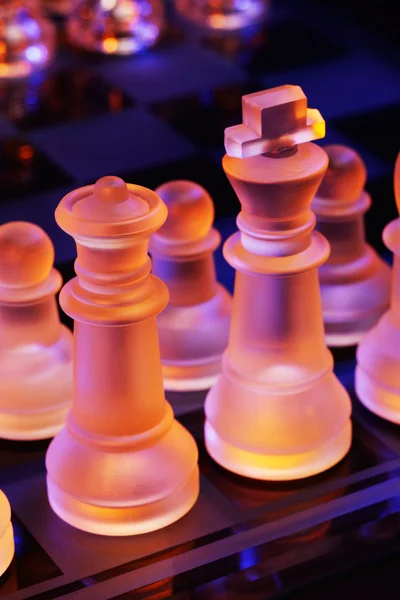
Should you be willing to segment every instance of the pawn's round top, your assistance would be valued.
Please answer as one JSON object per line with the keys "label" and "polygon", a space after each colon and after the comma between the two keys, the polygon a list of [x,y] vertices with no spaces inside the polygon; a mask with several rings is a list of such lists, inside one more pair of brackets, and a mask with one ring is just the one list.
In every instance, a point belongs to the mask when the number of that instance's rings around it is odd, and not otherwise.
{"label": "pawn's round top", "polygon": [[357,200],[363,192],[367,177],[367,173],[365,165],[363,161],[356,151],[343,145],[328,145],[323,147],[329,158],[328,168],[316,196],[329,200],[352,203]]}
{"label": "pawn's round top", "polygon": [[32,287],[43,283],[49,276],[53,267],[54,259],[54,247],[49,237],[39,226],[26,222],[11,222],[0,226],[0,285],[8,287]]}
{"label": "pawn's round top", "polygon": [[201,186],[195,182],[184,180],[174,180],[166,183],[157,188],[156,192],[162,199],[167,206],[168,210],[168,216],[165,223],[156,234],[157,237],[171,243],[189,243],[198,241],[206,237],[212,227],[214,219],[214,204],[208,192]]}
{"label": "pawn's round top", "polygon": [[143,216],[149,212],[150,208],[149,203],[138,195],[130,193],[126,184],[122,179],[112,176],[107,176],[98,180],[93,187],[93,192],[74,205],[72,210],[77,217],[88,219],[92,221],[109,223],[132,219]]}

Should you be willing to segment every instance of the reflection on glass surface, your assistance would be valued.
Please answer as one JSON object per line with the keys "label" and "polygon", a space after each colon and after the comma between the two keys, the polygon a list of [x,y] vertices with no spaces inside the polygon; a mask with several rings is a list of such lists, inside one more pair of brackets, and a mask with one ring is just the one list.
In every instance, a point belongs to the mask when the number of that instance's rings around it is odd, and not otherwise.
{"label": "reflection on glass surface", "polygon": [[268,0],[208,0],[205,2],[201,0],[176,0],[176,9],[178,13],[188,20],[200,25],[214,30],[229,31],[239,30],[258,23],[267,15],[269,3]]}
{"label": "reflection on glass surface", "polygon": [[55,31],[53,25],[39,14],[36,2],[23,2],[19,0],[3,0],[0,5],[0,78],[11,78],[24,77],[38,69],[45,67],[53,59],[55,44]]}
{"label": "reflection on glass surface", "polygon": [[69,18],[67,26],[68,37],[71,44],[92,51],[100,52],[104,54],[128,55],[137,53],[155,44],[159,37],[164,21],[164,9],[162,0],[83,0]]}

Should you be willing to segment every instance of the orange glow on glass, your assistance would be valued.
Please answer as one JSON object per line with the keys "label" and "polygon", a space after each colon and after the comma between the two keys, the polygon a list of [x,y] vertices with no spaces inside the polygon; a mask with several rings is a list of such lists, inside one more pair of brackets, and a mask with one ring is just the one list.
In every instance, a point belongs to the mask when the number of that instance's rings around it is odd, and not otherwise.
{"label": "orange glow on glass", "polygon": [[73,191],[62,200],[56,211],[56,219],[60,227],[76,239],[78,256],[75,265],[77,275],[60,292],[60,305],[74,319],[75,361],[74,396],[66,426],[50,445],[46,458],[48,495],[51,506],[58,516],[77,528],[97,534],[122,536],[142,533],[164,527],[185,515],[196,501],[199,491],[198,452],[194,439],[176,420],[164,394],[156,317],[166,306],[169,297],[165,285],[151,273],[151,261],[148,255],[148,239],[165,221],[168,210],[157,194],[145,188],[125,183],[117,177],[104,177],[95,184]]}
{"label": "orange glow on glass", "polygon": [[11,522],[11,511],[9,503],[4,493],[0,489],[0,578],[9,566],[13,558],[15,549],[14,544],[14,539],[13,530]]}
{"label": "orange glow on glass", "polygon": [[232,300],[227,291],[217,282],[213,254],[220,242],[220,234],[212,227],[214,216],[214,206],[211,198],[204,188],[193,181],[177,180],[162,185],[156,191],[166,203],[169,213],[166,223],[152,237],[150,245],[153,261],[153,272],[168,285],[170,300],[168,306],[158,317],[158,323],[165,389],[171,390],[187,390],[208,389],[216,381],[221,369],[221,359],[228,342]]}
{"label": "orange glow on glass", "polygon": [[72,395],[72,333],[60,324],[55,295],[59,291],[62,282],[60,274],[53,268],[54,250],[51,240],[41,228],[29,222],[13,222],[0,226],[0,437],[15,440],[32,440],[49,438],[57,433],[64,424]]}
{"label": "orange glow on glass", "polygon": [[[205,442],[210,455],[226,469],[251,478],[269,480],[287,480],[307,477],[323,471],[340,461],[349,449],[351,442],[351,404],[347,392],[333,373],[333,359],[325,343],[317,268],[326,261],[330,250],[326,239],[314,230],[315,218],[309,207],[328,165],[328,156],[319,146],[309,143],[285,146],[271,155],[257,155],[239,159],[227,135],[223,168],[241,203],[242,210],[237,219],[239,231],[229,238],[224,246],[224,255],[229,264],[236,269],[235,287],[229,343],[222,362],[222,374],[206,398]],[[243,120],[259,138],[261,149],[273,139],[297,140],[307,118],[307,102],[302,90],[296,86],[283,86],[243,98]]]}
{"label": "orange glow on glass", "polygon": [[[383,233],[383,239],[386,245],[394,253],[390,307],[384,314],[375,327],[370,330],[360,342],[357,353],[357,365],[355,375],[356,392],[359,399],[369,410],[381,417],[396,424],[400,424],[400,387],[399,380],[400,358],[400,245],[400,219],[397,218],[386,226]],[[394,190],[397,209],[400,213],[400,153],[396,161],[394,175]]]}
{"label": "orange glow on glass", "polygon": [[370,195],[364,190],[367,174],[364,163],[355,151],[345,146],[333,145],[324,148],[329,158],[329,166],[312,204],[317,220],[316,228],[327,238],[331,249],[329,258],[319,269],[319,275],[326,340],[329,346],[349,346],[357,344],[369,329],[374,326],[389,306],[391,279],[391,271],[389,267],[365,240],[363,217],[371,203]]}

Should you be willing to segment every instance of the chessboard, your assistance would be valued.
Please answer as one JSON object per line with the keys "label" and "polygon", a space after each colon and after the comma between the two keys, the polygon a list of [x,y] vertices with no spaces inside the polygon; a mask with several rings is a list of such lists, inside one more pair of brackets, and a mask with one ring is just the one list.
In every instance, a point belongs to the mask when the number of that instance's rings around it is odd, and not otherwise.
{"label": "chessboard", "polygon": [[[383,255],[382,228],[397,215],[393,193],[393,165],[399,149],[400,121],[400,48],[396,46],[395,19],[388,2],[335,1],[297,3],[286,0],[271,3],[263,29],[240,36],[226,36],[189,27],[170,14],[170,23],[157,48],[132,58],[103,57],[81,54],[66,44],[62,22],[58,23],[60,43],[57,61],[47,70],[24,81],[0,82],[0,221],[29,220],[46,229],[55,244],[57,265],[66,281],[74,275],[75,244],[55,225],[54,210],[64,193],[109,174],[153,189],[171,179],[193,179],[211,193],[216,207],[216,224],[225,239],[234,230],[239,204],[221,168],[224,128],[241,122],[241,95],[287,83],[301,85],[312,108],[318,108],[326,120],[327,134],[322,143],[344,143],[356,149],[366,162],[373,205],[366,217],[367,240]],[[201,491],[197,504],[183,519],[161,531],[129,538],[108,538],[84,533],[65,524],[53,514],[47,503],[44,460],[48,441],[29,443],[0,441],[0,484],[12,506],[17,556],[0,581],[0,598],[48,600],[57,598],[74,599],[268,600],[286,597],[301,600],[348,598],[399,598],[397,567],[400,554],[400,430],[365,411],[353,393],[355,348],[334,352],[337,374],[352,394],[354,437],[350,453],[342,462],[324,474],[297,482],[279,483],[255,482],[229,473],[210,460],[203,443],[203,405],[205,392],[166,394],[179,420],[192,432],[200,449]],[[217,251],[216,258],[218,279],[232,292],[233,272]]]}

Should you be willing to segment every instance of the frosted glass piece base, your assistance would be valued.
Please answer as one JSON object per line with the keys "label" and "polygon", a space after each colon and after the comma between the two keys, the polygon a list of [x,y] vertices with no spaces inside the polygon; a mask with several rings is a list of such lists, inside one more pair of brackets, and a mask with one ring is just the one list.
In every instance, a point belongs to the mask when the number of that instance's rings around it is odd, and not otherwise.
{"label": "frosted glass piece base", "polygon": [[223,286],[218,285],[215,296],[209,300],[201,303],[189,306],[170,305],[158,316],[158,327],[162,360],[162,365],[164,384],[165,389],[171,391],[192,391],[208,389],[215,384],[222,367],[222,356],[228,344],[232,305],[232,298]]}
{"label": "frosted glass piece base", "polygon": [[14,539],[13,530],[11,521],[0,539],[0,576],[3,575],[11,563],[13,559],[15,550],[14,543]]}
{"label": "frosted glass piece base", "polygon": [[349,347],[357,345],[365,334],[364,330],[363,332],[354,332],[347,334],[332,334],[326,333],[325,338],[326,343],[328,347],[333,348],[345,347]]}
{"label": "frosted glass piece base", "polygon": [[48,475],[47,482],[48,498],[53,511],[63,520],[72,526],[87,532],[107,536],[127,536],[147,533],[166,527],[183,517],[194,506],[199,494],[199,471],[197,465],[184,483],[170,495],[154,502],[140,506],[116,507],[106,507],[98,506],[84,502],[63,491]]}
{"label": "frosted glass piece base", "polygon": [[262,455],[239,448],[221,439],[210,424],[206,421],[205,428],[205,437],[206,447],[210,455],[219,465],[232,472],[242,476],[259,480],[278,481],[283,481],[300,479],[315,475],[325,471],[339,462],[349,451],[352,438],[352,429],[350,421],[340,433],[324,445],[311,451],[298,454]]}
{"label": "frosted glass piece base", "polygon": [[[214,460],[229,470],[247,477],[269,480],[286,480],[302,478],[322,472],[341,460],[351,445],[351,402],[346,390],[329,368],[311,378],[294,365],[274,365],[264,374],[255,375],[250,379],[251,372],[246,378],[233,369],[226,353],[223,362],[223,371],[216,384],[207,394],[205,405],[206,422],[205,429],[205,444]],[[274,373],[276,377],[275,386],[273,380]]]}
{"label": "frosted glass piece base", "polygon": [[51,410],[28,414],[10,414],[0,413],[0,438],[15,441],[30,441],[48,439],[54,437],[64,426],[68,411],[70,406],[66,404]]}
{"label": "frosted glass piece base", "polygon": [[63,326],[60,338],[53,346],[47,347],[33,346],[4,350],[0,357],[0,438],[22,441],[46,439],[55,435],[59,432],[65,423],[66,416],[72,402],[73,388],[73,339],[71,331]]}
{"label": "frosted glass piece base", "polygon": [[325,322],[325,341],[329,347],[348,347],[358,345],[371,328],[374,327],[381,317],[386,307],[382,306],[382,310],[378,311],[373,314],[369,314],[364,320],[360,318],[357,323],[348,324],[347,331],[343,331],[346,327],[346,323],[339,324],[327,322]]}
{"label": "frosted glass piece base", "polygon": [[78,529],[102,535],[113,535],[122,536],[143,533],[161,528],[173,522],[190,510],[197,498],[199,491],[198,450],[193,437],[173,416],[172,410],[167,403],[165,419],[154,428],[131,436],[103,436],[81,430],[69,418],[66,426],[50,444],[46,458],[49,500],[54,510],[59,517]]}
{"label": "frosted glass piece base", "polygon": [[344,347],[358,344],[367,332],[375,326],[384,313],[389,307],[391,283],[391,269],[372,249],[368,248],[363,259],[346,265],[323,265],[319,270],[321,294],[326,342],[330,347]]}
{"label": "frosted glass piece base", "polygon": [[368,332],[360,344],[357,351],[357,366],[355,372],[355,389],[360,402],[377,415],[394,423],[400,424],[400,392],[399,377],[400,355],[400,330],[396,313],[393,309],[385,313],[376,326]]}
{"label": "frosted glass piece base", "polygon": [[383,382],[379,382],[373,378],[364,370],[358,365],[355,372],[355,389],[357,396],[362,404],[369,410],[378,416],[393,423],[400,424],[400,389],[395,389],[385,386]]}
{"label": "frosted glass piece base", "polygon": [[165,390],[170,391],[192,391],[205,390],[211,388],[216,382],[221,371],[221,357],[219,360],[205,364],[195,365],[177,365],[164,363],[162,367],[164,386]]}

